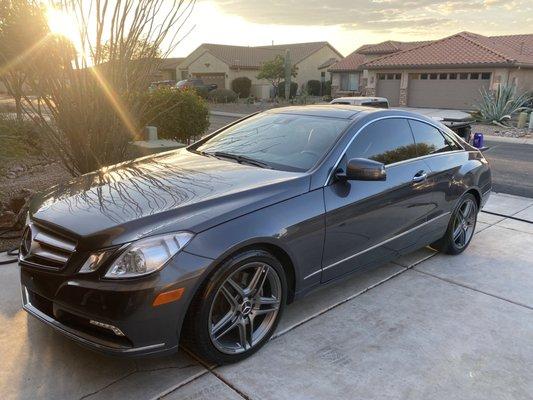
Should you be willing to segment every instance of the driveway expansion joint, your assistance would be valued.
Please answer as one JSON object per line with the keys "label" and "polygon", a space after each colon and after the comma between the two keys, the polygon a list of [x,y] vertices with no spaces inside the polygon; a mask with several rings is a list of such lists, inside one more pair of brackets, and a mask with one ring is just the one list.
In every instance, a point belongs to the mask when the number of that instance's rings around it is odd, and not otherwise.
{"label": "driveway expansion joint", "polygon": [[419,270],[415,268],[413,271],[435,278],[453,285],[455,285],[489,296],[521,307],[526,308],[533,311],[533,306],[529,306],[529,305],[518,302],[490,293],[484,291],[468,285],[446,278],[440,277],[431,273],[424,271]]}
{"label": "driveway expansion joint", "polygon": [[[488,214],[489,214],[514,220],[531,224],[533,224],[533,221],[528,220],[511,216],[506,215],[504,214],[496,213],[494,212],[481,210],[481,212]],[[532,206],[529,206],[521,210],[514,214],[512,215],[515,215],[525,210]]]}

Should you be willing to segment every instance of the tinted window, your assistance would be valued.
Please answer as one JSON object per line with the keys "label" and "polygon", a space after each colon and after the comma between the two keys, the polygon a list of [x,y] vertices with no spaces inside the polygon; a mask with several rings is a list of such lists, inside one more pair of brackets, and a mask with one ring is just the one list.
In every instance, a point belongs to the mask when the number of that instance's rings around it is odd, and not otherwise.
{"label": "tinted window", "polygon": [[386,102],[382,102],[376,101],[374,102],[362,102],[361,105],[364,106],[376,108],[388,108],[388,103]]}
{"label": "tinted window", "polygon": [[389,164],[416,157],[416,148],[408,122],[404,119],[395,119],[381,120],[373,123],[360,132],[352,144],[348,149],[346,155],[346,159],[359,158],[365,158],[374,160],[385,164]]}
{"label": "tinted window", "polygon": [[242,156],[268,164],[271,168],[294,171],[306,171],[316,164],[329,150],[343,131],[352,121],[348,119],[329,118],[314,116],[283,114],[270,114],[266,113],[249,118],[224,130],[196,148],[197,151],[204,152],[208,155],[212,155],[216,152],[221,152],[233,155]]}
{"label": "tinted window", "polygon": [[444,137],[438,129],[428,124],[413,120],[409,120],[409,124],[411,125],[417,148],[417,152],[419,156],[422,156],[430,154],[437,153],[459,149],[459,147],[449,139]]}

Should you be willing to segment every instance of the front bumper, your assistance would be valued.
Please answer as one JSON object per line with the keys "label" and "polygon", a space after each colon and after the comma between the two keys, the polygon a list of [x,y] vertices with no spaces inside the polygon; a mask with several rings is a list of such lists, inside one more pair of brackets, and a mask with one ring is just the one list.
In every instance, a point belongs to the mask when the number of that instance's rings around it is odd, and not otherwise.
{"label": "front bumper", "polygon": [[[62,334],[84,346],[110,355],[135,356],[160,355],[177,351],[181,326],[189,304],[199,284],[204,272],[213,260],[192,255],[182,251],[171,260],[167,266],[157,273],[143,278],[119,281],[103,280],[96,275],[91,277],[82,275],[70,276],[38,270],[21,263],[21,281],[23,308],[30,314],[52,327]],[[177,301],[154,307],[151,303],[159,293],[184,287],[184,295]]]}

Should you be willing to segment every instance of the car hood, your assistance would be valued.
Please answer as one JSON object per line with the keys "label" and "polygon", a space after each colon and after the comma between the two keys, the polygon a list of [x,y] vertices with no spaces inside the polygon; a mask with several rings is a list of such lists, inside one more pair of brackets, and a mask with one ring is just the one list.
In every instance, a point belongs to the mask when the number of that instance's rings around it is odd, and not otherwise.
{"label": "car hood", "polygon": [[181,149],[135,160],[109,167],[81,176],[65,184],[54,187],[47,192],[36,196],[30,206],[30,219],[78,239],[78,247],[91,249],[120,244],[148,235],[183,230],[198,232],[258,209],[304,193],[309,190],[309,176],[301,173],[264,169],[231,161],[198,155],[185,149]]}

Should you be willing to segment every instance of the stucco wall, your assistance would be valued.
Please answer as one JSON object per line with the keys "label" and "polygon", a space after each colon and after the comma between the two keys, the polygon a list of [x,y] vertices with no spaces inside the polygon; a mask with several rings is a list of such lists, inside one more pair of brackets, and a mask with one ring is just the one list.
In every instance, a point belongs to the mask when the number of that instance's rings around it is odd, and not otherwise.
{"label": "stucco wall", "polygon": [[305,84],[310,80],[321,80],[321,71],[317,68],[324,62],[331,58],[340,58],[339,55],[328,46],[324,46],[319,50],[312,54],[308,57],[300,62],[296,64],[298,68],[298,72],[296,78],[293,78],[294,81],[298,83],[300,87]]}
{"label": "stucco wall", "polygon": [[519,92],[533,92],[533,69],[525,69],[514,69],[509,72],[509,83],[511,84],[515,83],[517,86]]}

